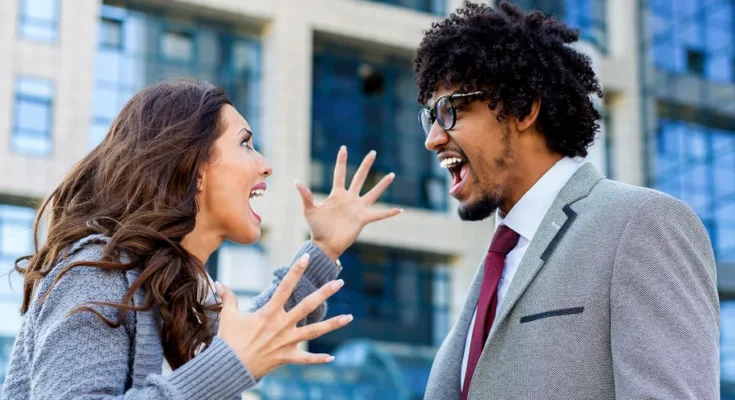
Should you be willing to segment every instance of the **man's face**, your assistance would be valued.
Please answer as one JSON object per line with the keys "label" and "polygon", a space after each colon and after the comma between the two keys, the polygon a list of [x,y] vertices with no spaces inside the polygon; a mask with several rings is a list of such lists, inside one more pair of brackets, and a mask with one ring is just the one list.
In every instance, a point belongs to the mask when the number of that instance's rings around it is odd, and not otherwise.
{"label": "man's face", "polygon": [[[470,98],[468,102],[458,98],[454,100],[456,112],[456,122],[453,128],[447,132],[438,123],[434,123],[425,142],[425,147],[430,151],[436,151],[438,159],[445,168],[451,173],[453,180],[449,193],[460,202],[458,213],[462,220],[475,221],[485,219],[506,202],[509,196],[509,186],[513,182],[516,163],[517,136],[512,132],[509,123],[498,121],[496,111],[491,111],[488,107],[488,102]],[[448,90],[440,87],[426,105],[433,107],[437,99],[444,95],[458,93],[456,87]]]}

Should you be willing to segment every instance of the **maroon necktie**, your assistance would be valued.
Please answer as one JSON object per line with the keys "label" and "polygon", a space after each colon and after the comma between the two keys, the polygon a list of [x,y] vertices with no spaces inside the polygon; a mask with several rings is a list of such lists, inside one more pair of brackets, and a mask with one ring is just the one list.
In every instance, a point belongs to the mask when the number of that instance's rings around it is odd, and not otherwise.
{"label": "maroon necktie", "polygon": [[506,255],[515,247],[519,239],[519,234],[502,224],[497,230],[491,243],[485,262],[483,279],[475,319],[474,327],[471,333],[471,344],[461,396],[461,400],[467,400],[470,383],[494,320],[497,303],[497,289],[504,266]]}

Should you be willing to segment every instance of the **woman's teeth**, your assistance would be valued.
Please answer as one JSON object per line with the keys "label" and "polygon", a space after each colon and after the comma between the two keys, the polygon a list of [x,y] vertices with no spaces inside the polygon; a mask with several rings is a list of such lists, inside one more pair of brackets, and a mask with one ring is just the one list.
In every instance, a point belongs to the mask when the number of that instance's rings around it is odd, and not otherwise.
{"label": "woman's teeth", "polygon": [[261,189],[255,189],[257,190],[252,190],[250,193],[250,198],[258,198],[264,196],[265,190]]}

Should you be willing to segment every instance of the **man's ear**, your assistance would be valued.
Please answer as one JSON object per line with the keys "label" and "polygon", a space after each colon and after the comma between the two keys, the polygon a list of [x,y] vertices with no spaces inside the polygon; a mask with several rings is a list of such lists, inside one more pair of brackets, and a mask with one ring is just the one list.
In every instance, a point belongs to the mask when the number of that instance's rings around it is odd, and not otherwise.
{"label": "man's ear", "polygon": [[529,114],[522,120],[517,120],[516,124],[516,128],[518,132],[522,132],[534,126],[537,120],[540,110],[541,102],[540,104],[540,99],[535,99],[532,104]]}

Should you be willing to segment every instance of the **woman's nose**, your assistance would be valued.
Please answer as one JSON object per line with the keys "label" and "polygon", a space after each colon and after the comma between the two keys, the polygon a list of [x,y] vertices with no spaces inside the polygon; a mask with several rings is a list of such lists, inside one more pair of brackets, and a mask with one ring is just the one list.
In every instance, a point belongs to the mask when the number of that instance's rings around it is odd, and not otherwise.
{"label": "woman's nose", "polygon": [[268,177],[272,174],[273,170],[270,164],[263,157],[263,160],[261,166],[260,174],[264,177]]}

